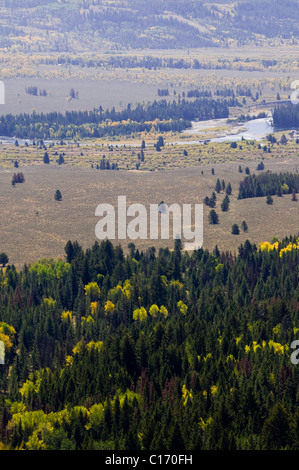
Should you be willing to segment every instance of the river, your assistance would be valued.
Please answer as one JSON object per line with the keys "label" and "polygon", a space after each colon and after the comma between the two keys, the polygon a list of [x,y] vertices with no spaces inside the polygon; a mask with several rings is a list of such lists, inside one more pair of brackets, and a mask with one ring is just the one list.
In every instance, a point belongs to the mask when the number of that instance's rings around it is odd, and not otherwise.
{"label": "river", "polygon": [[[271,117],[266,117],[268,118],[253,119],[233,127],[229,126],[227,119],[218,119],[206,121],[192,122],[192,128],[184,130],[182,134],[189,135],[201,134],[207,132],[207,136],[206,141],[212,142],[239,141],[243,139],[261,141],[269,134],[273,133],[274,129]],[[183,140],[174,142],[176,144],[202,144],[205,140]],[[210,138],[208,134],[213,132],[213,127],[220,136]],[[226,127],[226,129],[217,130],[216,128],[223,128]]]}

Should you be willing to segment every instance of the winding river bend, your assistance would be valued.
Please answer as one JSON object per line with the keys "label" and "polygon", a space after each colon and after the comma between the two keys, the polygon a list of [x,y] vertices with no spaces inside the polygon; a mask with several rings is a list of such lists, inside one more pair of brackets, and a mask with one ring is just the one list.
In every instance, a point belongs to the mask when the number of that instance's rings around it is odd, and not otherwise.
{"label": "winding river bend", "polygon": [[[271,117],[254,119],[233,127],[227,127],[227,129],[222,131],[222,135],[218,137],[209,138],[207,133],[206,141],[213,142],[238,141],[242,140],[242,139],[259,141],[264,139],[269,134],[274,132],[274,129]],[[205,132],[208,130],[212,132],[214,128],[228,126],[226,119],[217,119],[208,121],[192,122],[192,128],[183,131],[184,134],[192,136],[196,134]],[[185,143],[196,144],[203,143],[205,140],[185,140],[174,142],[178,144],[187,144]]]}
{"label": "winding river bend", "polygon": [[269,134],[274,132],[274,129],[271,118],[263,118],[251,120],[245,123],[244,126],[246,130],[241,132],[236,135],[230,135],[223,137],[212,139],[213,142],[232,141],[238,141],[243,138],[246,140],[254,140],[258,141],[262,140]]}

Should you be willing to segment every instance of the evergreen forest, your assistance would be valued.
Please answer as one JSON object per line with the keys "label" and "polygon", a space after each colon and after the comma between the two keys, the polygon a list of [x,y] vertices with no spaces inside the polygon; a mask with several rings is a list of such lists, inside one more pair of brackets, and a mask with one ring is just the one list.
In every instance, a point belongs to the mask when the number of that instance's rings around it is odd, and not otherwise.
{"label": "evergreen forest", "polygon": [[145,450],[221,450],[299,449],[299,428],[298,393],[299,365],[291,360],[292,350],[291,344],[299,335],[299,239],[291,236],[281,241],[263,242],[258,247],[248,241],[240,245],[238,253],[220,252],[217,245],[212,253],[202,248],[193,252],[183,252],[180,240],[176,240],[173,250],[165,249],[140,251],[131,243],[127,255],[107,239],[85,250],[76,242],[69,241],[65,247],[65,260],[41,260],[18,271],[12,264],[3,265],[0,275],[0,338],[5,346],[5,363],[0,366],[0,448],[35,450]]}

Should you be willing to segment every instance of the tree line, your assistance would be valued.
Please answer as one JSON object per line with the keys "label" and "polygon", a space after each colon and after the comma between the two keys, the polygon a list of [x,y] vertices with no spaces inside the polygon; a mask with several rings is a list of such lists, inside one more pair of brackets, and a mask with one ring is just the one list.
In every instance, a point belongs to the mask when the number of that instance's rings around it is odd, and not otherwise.
{"label": "tree line", "polygon": [[299,124],[299,104],[293,104],[290,102],[289,104],[282,106],[278,106],[274,108],[273,115],[273,122],[276,127],[281,128],[298,128]]}
{"label": "tree line", "polygon": [[220,101],[204,98],[192,101],[181,100],[169,102],[165,100],[155,101],[145,105],[139,104],[133,109],[130,104],[123,111],[116,111],[114,107],[110,110],[104,110],[100,107],[91,111],[69,111],[64,114],[58,112],[23,114],[15,115],[9,114],[1,116],[0,125],[0,135],[13,136],[20,138],[39,139],[89,137],[101,137],[107,135],[123,135],[135,132],[149,131],[153,128],[161,132],[170,131],[180,131],[191,126],[191,120],[202,120],[228,117],[230,102],[226,100]]}
{"label": "tree line", "polygon": [[299,188],[299,174],[287,172],[273,173],[269,171],[256,175],[255,174],[246,176],[243,181],[240,182],[239,188],[238,199],[242,199],[256,197],[271,196],[275,195],[280,196],[284,194],[291,194],[293,191],[298,194]]}

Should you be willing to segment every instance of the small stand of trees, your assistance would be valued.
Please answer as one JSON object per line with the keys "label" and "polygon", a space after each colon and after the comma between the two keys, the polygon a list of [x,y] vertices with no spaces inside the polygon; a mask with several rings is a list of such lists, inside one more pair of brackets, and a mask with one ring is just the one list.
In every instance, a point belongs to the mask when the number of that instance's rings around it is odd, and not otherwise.
{"label": "small stand of trees", "polygon": [[158,89],[158,96],[161,97],[165,96],[169,96],[169,90],[167,89]]}
{"label": "small stand of trees", "polygon": [[295,173],[274,173],[266,172],[258,175],[250,175],[244,178],[244,180],[240,182],[238,198],[241,199],[256,197],[263,197],[268,195],[275,196],[273,195],[281,196],[284,194],[292,194],[293,192],[298,193],[299,189],[299,174]]}
{"label": "small stand of trees", "polygon": [[97,164],[96,168],[102,170],[119,170],[118,165],[117,163],[113,163],[111,164],[109,160],[108,160],[104,155],[101,161],[100,160],[100,165]]}
{"label": "small stand of trees", "polygon": [[164,140],[163,136],[159,136],[157,140],[157,143],[155,145],[156,151],[161,151],[161,147],[164,147]]}
{"label": "small stand of trees", "polygon": [[209,198],[207,195],[204,199],[204,204],[212,208],[214,208],[216,204],[217,196],[216,198],[216,194],[217,193],[213,192],[211,197]]}
{"label": "small stand of trees", "polygon": [[22,183],[25,182],[25,178],[22,172],[19,173],[15,174],[14,173],[12,180],[12,185],[14,185],[18,183]]}
{"label": "small stand of trees", "polygon": [[46,89],[38,89],[38,87],[36,86],[29,86],[25,88],[26,95],[27,94],[34,96],[37,96],[39,94],[41,96],[47,96],[47,92]]}

